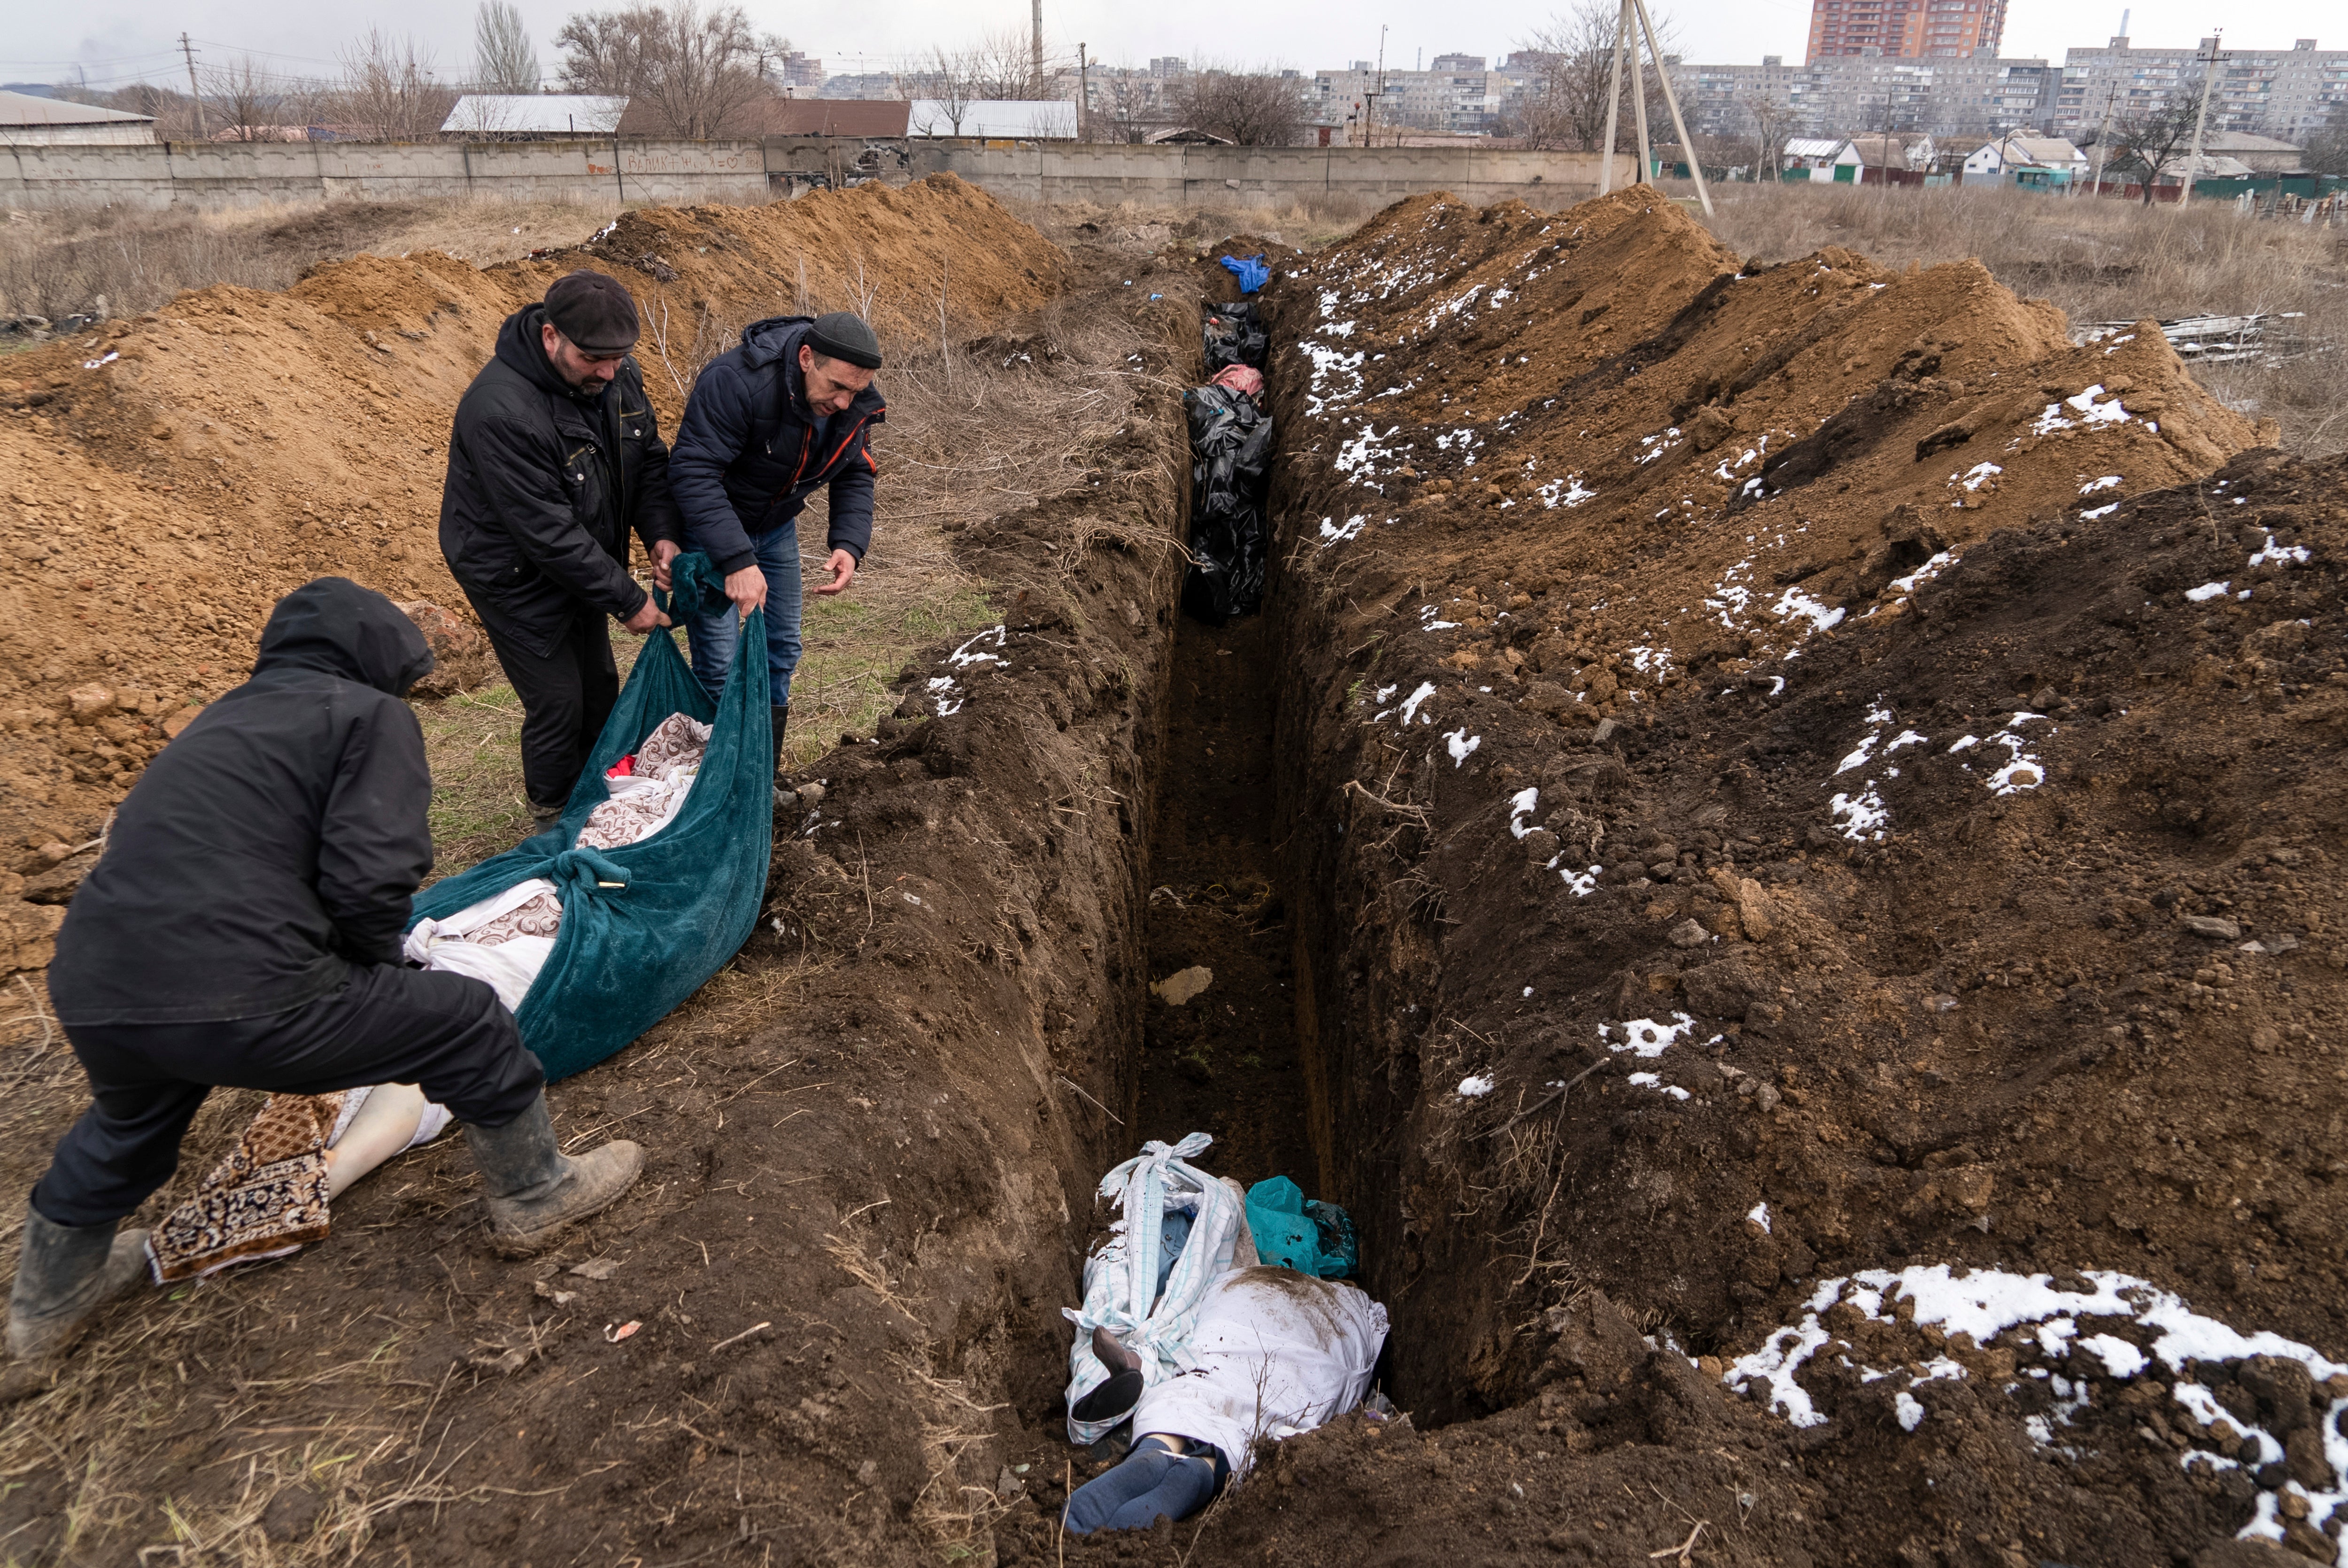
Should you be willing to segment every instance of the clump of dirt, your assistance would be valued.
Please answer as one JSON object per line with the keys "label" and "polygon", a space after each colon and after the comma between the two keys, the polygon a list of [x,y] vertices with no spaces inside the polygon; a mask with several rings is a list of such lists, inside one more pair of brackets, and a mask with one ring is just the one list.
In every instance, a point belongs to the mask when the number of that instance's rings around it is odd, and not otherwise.
{"label": "clump of dirt", "polygon": [[[0,641],[0,872],[43,873],[42,847],[95,839],[109,809],[167,737],[162,723],[241,682],[266,611],[287,590],[324,572],[469,616],[438,554],[437,527],[449,417],[507,315],[577,266],[609,270],[634,291],[649,330],[637,353],[665,429],[673,433],[691,377],[752,319],[801,308],[867,308],[894,349],[914,348],[940,333],[938,285],[956,333],[1037,307],[1066,285],[1066,257],[975,189],[944,175],[897,190],[869,187],[760,208],[633,211],[585,246],[481,270],[439,252],[359,257],[318,267],[283,293],[221,286],[184,294],[159,311],[11,358],[0,384],[0,579],[25,609]],[[107,704],[72,706],[67,693],[95,682],[116,694]],[[635,264],[655,247],[672,253],[664,282]],[[46,949],[30,937],[13,945],[32,968]]]}
{"label": "clump of dirt", "polygon": [[[1598,1287],[1719,1402],[1774,1337],[1865,1270],[2123,1275],[2242,1335],[2272,1334],[2336,1363],[2348,1352],[2337,1127],[2348,1108],[2334,862],[2348,852],[2333,710],[2347,700],[2335,575],[2348,550],[2337,466],[2292,463],[2196,388],[2154,330],[2075,345],[2062,319],[1962,265],[1895,274],[1836,251],[1751,274],[1668,206],[1638,190],[1550,216],[1435,199],[1406,203],[1273,286],[1283,427],[1280,743],[1305,1058],[1325,1073],[1341,1201],[1355,1208],[1374,1290],[1395,1312],[1391,1391],[1419,1422],[1473,1419],[1459,1440],[1498,1442],[1477,1486],[1526,1474],[1565,1306]],[[1757,1560],[2179,1562],[2246,1527],[2330,1552],[2328,1503],[2302,1506],[2275,1413],[2264,1443],[2225,1444],[2174,1362],[2128,1382],[2056,1365],[2074,1395],[2013,1368],[2013,1344],[1934,1327],[1895,1357],[1941,1379],[1859,1378],[1820,1426],[1662,1424],[1635,1466],[1680,1508],[1774,1532]],[[1688,1493],[1670,1479],[1731,1430],[1787,1460],[1793,1491]],[[1272,1512],[1242,1492],[1226,1525],[1293,1543],[1368,1505],[1298,1508],[1293,1491]],[[1482,1505],[1447,1494],[1377,1515],[1389,1528],[1453,1529]],[[1556,1547],[1625,1562],[1665,1545],[1659,1513],[1638,1542]],[[1856,1321],[1827,1324],[1854,1363],[1887,1364]]]}

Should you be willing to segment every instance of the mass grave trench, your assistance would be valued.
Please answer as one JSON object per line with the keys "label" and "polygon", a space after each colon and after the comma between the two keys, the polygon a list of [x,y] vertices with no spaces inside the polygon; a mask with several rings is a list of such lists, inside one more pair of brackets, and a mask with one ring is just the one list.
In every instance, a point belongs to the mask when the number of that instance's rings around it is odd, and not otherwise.
{"label": "mass grave trench", "polygon": [[[2330,474],[2254,448],[2266,432],[2203,395],[2154,333],[2073,343],[2059,316],[1963,265],[1897,272],[1835,250],[1779,268],[1746,268],[1647,191],[1550,215],[1427,198],[1400,204],[1273,283],[1275,744],[1283,915],[1293,933],[1294,1040],[1322,1194],[1350,1206],[1364,1233],[1365,1283],[1394,1315],[1385,1386],[1416,1422],[1526,1461],[1547,1437],[1628,1476],[1658,1476],[1717,1440],[1791,1471],[1773,1541],[1830,1560],[1963,1560],[1976,1534],[2082,1563],[2181,1556],[2249,1528],[2311,1553],[2335,1529],[2318,1430],[2341,1415],[2340,1195],[2317,1127],[2341,1112],[2337,965],[2312,948],[2334,917],[2320,872],[2339,854]],[[1375,1515],[1390,1499],[1355,1428],[1283,1446],[1282,1460]],[[1341,1513],[1284,1492],[1281,1522],[1241,1493],[1231,1528],[1271,1542]],[[1981,1443],[1997,1469],[1916,1498],[1913,1468]],[[2309,1109],[2275,1132],[2223,1084],[2255,1063],[2262,1095]],[[1812,1315],[1830,1351],[1792,1353]],[[1984,1297],[1959,1310],[1935,1268]],[[2213,967],[2219,938],[2257,950]]]}

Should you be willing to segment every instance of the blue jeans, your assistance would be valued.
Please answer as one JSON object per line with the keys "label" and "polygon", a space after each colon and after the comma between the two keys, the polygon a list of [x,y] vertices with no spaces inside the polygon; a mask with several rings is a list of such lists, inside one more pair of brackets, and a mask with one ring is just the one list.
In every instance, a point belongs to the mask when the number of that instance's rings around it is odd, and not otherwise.
{"label": "blue jeans", "polygon": [[[801,576],[795,521],[772,532],[752,537],[756,562],[768,585],[765,614],[771,705],[788,705],[791,678],[801,655],[800,625],[802,604]],[[689,636],[691,669],[713,699],[718,698],[737,651],[738,620],[729,603],[714,614],[688,611],[685,619]]]}

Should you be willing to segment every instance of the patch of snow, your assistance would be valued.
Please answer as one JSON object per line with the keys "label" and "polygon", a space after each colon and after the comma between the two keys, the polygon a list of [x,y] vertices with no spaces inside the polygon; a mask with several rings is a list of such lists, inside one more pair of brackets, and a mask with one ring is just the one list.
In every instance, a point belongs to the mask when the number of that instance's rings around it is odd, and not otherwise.
{"label": "patch of snow", "polygon": [[1463,725],[1459,730],[1446,733],[1444,737],[1456,769],[1463,765],[1465,762],[1480,745],[1480,736],[1468,736]]}
{"label": "patch of snow", "polygon": [[1746,1217],[1759,1225],[1765,1234],[1772,1234],[1772,1225],[1766,1201],[1756,1204]]}
{"label": "patch of snow", "polygon": [[1490,1093],[1496,1086],[1493,1079],[1482,1076],[1470,1076],[1461,1081],[1457,1091],[1462,1098],[1478,1098]]}
{"label": "patch of snow", "polygon": [[[1419,706],[1426,699],[1435,694],[1437,688],[1433,682],[1426,682],[1421,683],[1403,703],[1400,710],[1403,726],[1407,727],[1416,716]],[[1432,723],[1433,720],[1431,713],[1426,717],[1425,723]]]}
{"label": "patch of snow", "polygon": [[1344,525],[1336,525],[1332,518],[1324,518],[1320,523],[1321,548],[1358,537],[1367,521],[1366,514],[1358,514],[1349,518]]}
{"label": "patch of snow", "polygon": [[2215,581],[2187,590],[2184,596],[2192,602],[2204,602],[2220,596],[2230,589],[2230,584],[2227,581]]}

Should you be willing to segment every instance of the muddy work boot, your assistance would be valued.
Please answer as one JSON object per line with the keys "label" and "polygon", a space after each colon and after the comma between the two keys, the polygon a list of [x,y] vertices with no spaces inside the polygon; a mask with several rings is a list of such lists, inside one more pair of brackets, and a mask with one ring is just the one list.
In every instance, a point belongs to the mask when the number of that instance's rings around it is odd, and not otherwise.
{"label": "muddy work boot", "polygon": [[634,1184],[642,1172],[643,1149],[633,1142],[613,1141],[573,1159],[560,1153],[542,1092],[521,1115],[500,1128],[464,1124],[466,1142],[485,1183],[484,1199],[494,1246],[509,1255],[524,1255],[542,1249],[572,1225],[602,1211]]}
{"label": "muddy work boot", "polygon": [[47,1360],[67,1350],[98,1308],[146,1273],[146,1230],[117,1233],[116,1223],[81,1227],[60,1225],[26,1205],[23,1248],[10,1303],[5,1345],[12,1356],[22,1361]]}

